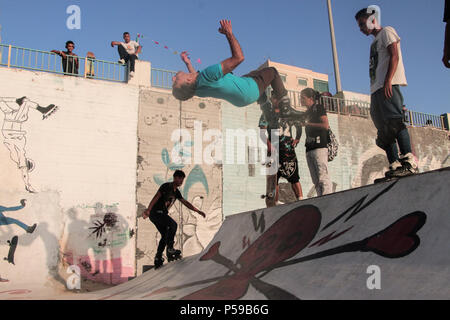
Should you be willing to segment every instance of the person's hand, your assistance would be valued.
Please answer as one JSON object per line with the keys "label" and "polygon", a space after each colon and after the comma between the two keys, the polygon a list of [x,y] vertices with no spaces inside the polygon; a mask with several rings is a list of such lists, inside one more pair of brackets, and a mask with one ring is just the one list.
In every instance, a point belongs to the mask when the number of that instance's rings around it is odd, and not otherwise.
{"label": "person's hand", "polygon": [[229,36],[227,35],[232,35],[232,28],[231,21],[229,20],[220,20],[220,22],[221,28],[220,26],[219,31],[220,33]]}
{"label": "person's hand", "polygon": [[198,211],[198,214],[202,216],[204,219],[206,216],[206,214],[204,212],[200,211]]}
{"label": "person's hand", "polygon": [[20,202],[23,207],[25,207],[26,203],[26,199],[21,199]]}
{"label": "person's hand", "polygon": [[190,62],[190,59],[189,59],[187,51],[183,51],[180,55],[181,58],[183,62],[187,64],[188,63]]}
{"label": "person's hand", "polygon": [[111,47],[114,47],[115,43],[115,41],[112,41],[111,43]]}
{"label": "person's hand", "polygon": [[445,67],[450,68],[450,55],[446,54],[445,53],[442,59],[443,63]]}
{"label": "person's hand", "polygon": [[391,81],[385,81],[384,85],[384,89],[385,97],[389,99],[392,97],[392,85]]}
{"label": "person's hand", "polygon": [[300,140],[298,139],[294,139],[292,143],[293,147],[295,148],[298,144]]}
{"label": "person's hand", "polygon": [[145,219],[149,217],[150,213],[148,209],[147,209],[143,212],[142,217],[144,219]]}

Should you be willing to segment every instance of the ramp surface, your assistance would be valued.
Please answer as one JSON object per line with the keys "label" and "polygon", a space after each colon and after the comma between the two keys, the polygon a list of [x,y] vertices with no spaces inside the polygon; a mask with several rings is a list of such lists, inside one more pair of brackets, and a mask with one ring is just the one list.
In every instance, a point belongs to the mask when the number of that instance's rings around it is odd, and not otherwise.
{"label": "ramp surface", "polygon": [[[272,208],[253,211],[227,217],[221,228],[205,251],[198,255],[164,265],[161,269],[148,271],[136,279],[109,289],[87,294],[50,297],[57,299],[187,299],[416,299],[448,299],[450,295],[450,256],[449,252],[450,234],[450,170],[447,168],[397,180],[346,191]],[[34,298],[33,291],[15,293],[14,298]],[[10,293],[0,293],[0,299],[12,298]]]}

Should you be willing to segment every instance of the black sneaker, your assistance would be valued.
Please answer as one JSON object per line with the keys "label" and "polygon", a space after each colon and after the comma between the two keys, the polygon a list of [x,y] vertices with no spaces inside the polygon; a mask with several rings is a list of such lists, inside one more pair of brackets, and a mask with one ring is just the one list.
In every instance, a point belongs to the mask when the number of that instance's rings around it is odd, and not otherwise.
{"label": "black sneaker", "polygon": [[154,268],[157,269],[159,268],[163,265],[164,261],[164,257],[163,259],[162,254],[157,254],[154,259]]}
{"label": "black sneaker", "polygon": [[48,117],[58,110],[58,106],[52,104],[44,108],[42,108],[41,112],[43,115],[43,120],[47,119]]}
{"label": "black sneaker", "polygon": [[406,162],[404,163],[403,163],[401,167],[393,171],[390,175],[390,177],[403,177],[415,174],[417,171],[412,167],[410,163]]}
{"label": "black sneaker", "polygon": [[26,96],[23,96],[23,97],[16,99],[16,103],[19,105],[22,105],[24,100],[25,98],[26,100]]}

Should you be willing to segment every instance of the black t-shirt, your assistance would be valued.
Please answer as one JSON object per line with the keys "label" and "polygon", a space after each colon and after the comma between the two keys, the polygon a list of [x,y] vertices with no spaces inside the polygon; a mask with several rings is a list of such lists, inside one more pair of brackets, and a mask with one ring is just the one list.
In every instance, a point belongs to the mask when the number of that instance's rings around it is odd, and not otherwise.
{"label": "black t-shirt", "polygon": [[444,13],[444,17],[443,22],[450,22],[450,0],[446,0],[445,3]]}
{"label": "black t-shirt", "polygon": [[75,57],[77,56],[71,56],[68,51],[64,51],[65,55],[66,53],[66,58],[62,57],[62,64],[63,72],[66,73],[74,74],[78,74],[78,67],[76,63],[77,58]]}
{"label": "black t-shirt", "polygon": [[[321,148],[327,148],[328,140],[328,130],[326,129],[311,127],[306,125],[306,143],[305,141],[306,152],[316,149]],[[320,117],[326,115],[326,111],[323,105],[317,104],[310,108],[307,112],[307,118],[309,123],[321,123]]]}
{"label": "black t-shirt", "polygon": [[168,213],[169,210],[171,206],[172,206],[176,199],[183,199],[182,195],[178,189],[174,190],[173,185],[173,183],[169,182],[170,183],[165,183],[161,185],[158,191],[159,192],[161,193],[161,196],[153,207],[151,212],[162,211],[165,213]]}

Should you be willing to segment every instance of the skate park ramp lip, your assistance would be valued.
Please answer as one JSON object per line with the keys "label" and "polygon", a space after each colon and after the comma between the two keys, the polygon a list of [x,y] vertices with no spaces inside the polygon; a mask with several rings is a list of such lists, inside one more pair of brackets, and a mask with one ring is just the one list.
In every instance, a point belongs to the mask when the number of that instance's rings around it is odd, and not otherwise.
{"label": "skate park ramp lip", "polygon": [[200,254],[164,264],[159,270],[152,269],[132,280],[112,288],[85,294],[63,293],[45,295],[44,291],[32,287],[17,289],[15,293],[0,292],[0,299],[42,299],[147,300],[303,300],[320,299],[328,300],[393,299],[397,300],[426,299],[447,299],[450,295],[450,257],[447,253],[450,240],[450,217],[447,212],[450,205],[450,167],[398,179],[266,209],[261,209],[228,216],[207,248]]}

